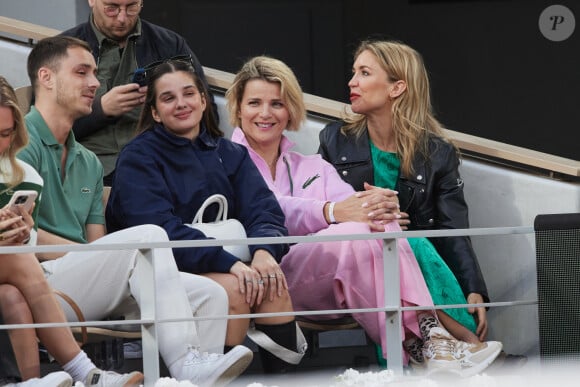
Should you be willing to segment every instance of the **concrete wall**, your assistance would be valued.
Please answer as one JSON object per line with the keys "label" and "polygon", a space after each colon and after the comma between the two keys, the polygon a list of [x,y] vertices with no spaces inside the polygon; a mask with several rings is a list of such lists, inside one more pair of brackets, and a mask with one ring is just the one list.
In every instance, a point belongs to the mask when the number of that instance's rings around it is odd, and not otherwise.
{"label": "concrete wall", "polygon": [[82,21],[87,20],[89,9],[87,0],[52,0],[48,1],[42,0],[0,0],[0,15],[17,19],[61,30],[68,29]]}
{"label": "concrete wall", "polygon": [[[64,30],[70,28],[83,21],[87,20],[90,11],[87,0],[52,0],[48,1],[40,0],[0,0],[0,16],[8,17],[60,30]],[[29,84],[28,77],[26,73],[26,58],[30,49],[24,45],[20,45],[0,39],[0,50],[3,54],[2,62],[0,65],[0,74],[7,78],[15,88]],[[5,55],[6,52],[10,52],[10,55]]]}
{"label": "concrete wall", "polygon": [[10,83],[15,88],[30,84],[26,71],[26,61],[30,48],[26,46],[17,44],[0,39],[0,52],[2,56],[2,62],[0,65],[0,75],[4,76]]}
{"label": "concrete wall", "polygon": [[[470,222],[472,228],[515,226],[533,226],[534,218],[539,214],[562,213],[580,213],[580,183],[571,183],[559,181],[509,168],[467,159],[462,163],[461,172],[465,182],[465,192],[470,211]],[[492,301],[537,300],[535,239],[532,235],[521,235],[472,237],[474,249],[477,253],[484,276],[486,280]],[[492,308],[489,312],[490,336],[503,342],[505,350],[509,353],[539,355],[538,315],[536,306],[520,306],[511,308]]]}

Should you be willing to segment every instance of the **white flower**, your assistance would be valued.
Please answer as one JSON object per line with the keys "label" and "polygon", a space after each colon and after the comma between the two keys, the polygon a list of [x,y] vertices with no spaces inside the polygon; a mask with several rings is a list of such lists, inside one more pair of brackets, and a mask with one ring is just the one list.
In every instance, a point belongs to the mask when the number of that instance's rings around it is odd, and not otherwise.
{"label": "white flower", "polygon": [[389,370],[385,370],[378,372],[369,372],[361,373],[358,371],[351,368],[346,370],[344,373],[336,377],[337,381],[339,382],[336,387],[356,386],[359,387],[379,387],[394,381],[395,377],[393,371]]}
{"label": "white flower", "polygon": [[478,375],[480,374],[473,376],[469,379],[468,387],[496,387],[497,385],[496,379],[486,374],[484,374]]}

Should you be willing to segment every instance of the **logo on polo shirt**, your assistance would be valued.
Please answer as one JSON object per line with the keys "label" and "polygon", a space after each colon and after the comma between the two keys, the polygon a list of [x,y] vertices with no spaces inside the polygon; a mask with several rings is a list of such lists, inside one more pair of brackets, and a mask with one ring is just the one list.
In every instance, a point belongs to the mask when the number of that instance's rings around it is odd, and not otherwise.
{"label": "logo on polo shirt", "polygon": [[87,187],[83,187],[82,189],[81,187],[81,193],[86,194],[87,194],[91,193],[91,189]]}

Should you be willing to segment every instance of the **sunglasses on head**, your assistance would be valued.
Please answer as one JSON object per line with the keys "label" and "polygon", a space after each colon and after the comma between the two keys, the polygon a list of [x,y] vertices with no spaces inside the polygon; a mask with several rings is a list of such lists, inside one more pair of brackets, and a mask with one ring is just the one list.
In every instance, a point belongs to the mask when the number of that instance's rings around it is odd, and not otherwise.
{"label": "sunglasses on head", "polygon": [[141,86],[147,86],[148,74],[157,67],[162,64],[174,61],[184,62],[190,65],[192,69],[194,69],[193,64],[192,55],[179,55],[167,59],[155,61],[143,67],[136,69],[133,75],[132,82],[140,85]]}

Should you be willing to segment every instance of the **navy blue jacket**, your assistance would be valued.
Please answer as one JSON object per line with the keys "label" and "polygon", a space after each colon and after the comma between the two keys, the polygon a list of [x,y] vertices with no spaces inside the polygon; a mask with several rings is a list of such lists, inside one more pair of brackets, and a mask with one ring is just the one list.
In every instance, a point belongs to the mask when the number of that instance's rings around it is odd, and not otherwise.
{"label": "navy blue jacket", "polygon": [[[193,141],[172,134],[158,124],[129,142],[121,152],[117,162],[115,178],[106,211],[107,231],[112,232],[140,224],[155,224],[164,228],[171,240],[183,240],[206,239],[202,233],[185,225],[192,222],[197,211],[209,196],[219,192],[228,199],[228,218],[238,219],[244,226],[248,237],[267,237],[288,236],[284,215],[274,195],[269,189],[250,157],[246,148],[223,138],[213,138],[202,128],[198,137]],[[193,273],[228,272],[233,264],[240,260],[220,247],[174,248],[174,256],[180,270]],[[288,249],[288,244],[249,245],[251,253],[258,249],[266,249],[279,262]],[[208,221],[216,218],[216,207],[211,205],[205,212]]]}
{"label": "navy blue jacket", "polygon": [[[209,87],[200,62],[190,48],[184,38],[175,32],[141,19],[141,35],[131,40],[135,45],[137,67],[142,67],[159,60],[163,60],[180,55],[191,55],[194,69],[204,83],[209,93]],[[76,139],[80,140],[107,125],[115,122],[120,118],[103,115],[100,97],[93,102],[93,110],[91,114],[76,120],[73,129]],[[71,36],[86,41],[91,48],[95,61],[99,63],[100,50],[98,41],[89,21],[62,32],[62,35]],[[211,101],[217,118],[217,107],[210,92]]]}
{"label": "navy blue jacket", "polygon": [[[413,162],[414,176],[400,176],[395,189],[399,192],[399,200],[401,211],[409,213],[410,221],[409,230],[452,229],[469,228],[468,208],[464,198],[463,183],[459,173],[459,160],[455,147],[435,136],[429,136],[429,158],[425,159],[418,151]],[[320,144],[319,152],[323,158],[335,166],[341,177],[358,191],[364,190],[363,183],[374,184],[374,172],[367,130],[360,137],[344,136],[340,130],[344,122],[334,122],[327,125],[319,134]],[[472,293],[481,294],[485,301],[489,301],[487,288],[469,236],[429,238],[439,253],[454,273],[465,295]]]}

